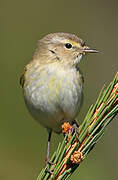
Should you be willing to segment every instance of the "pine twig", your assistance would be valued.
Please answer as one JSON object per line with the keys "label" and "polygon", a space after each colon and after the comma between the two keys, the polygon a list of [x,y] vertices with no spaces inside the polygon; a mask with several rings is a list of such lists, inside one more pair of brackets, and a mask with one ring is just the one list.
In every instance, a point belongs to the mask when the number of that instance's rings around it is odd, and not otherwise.
{"label": "pine twig", "polygon": [[65,180],[69,178],[81,163],[88,154],[93,148],[98,141],[99,141],[103,134],[105,129],[107,126],[113,119],[118,113],[118,73],[117,73],[112,81],[107,88],[103,87],[101,91],[95,104],[91,106],[84,120],[80,126],[79,129],[79,139],[78,141],[75,134],[71,137],[69,132],[72,127],[67,123],[66,122],[63,126],[63,132],[67,132],[64,139],[62,143],[59,143],[59,144],[51,159],[53,165],[49,165],[49,170],[54,172],[51,174],[45,171],[45,167],[40,173],[37,179],[38,180]]}

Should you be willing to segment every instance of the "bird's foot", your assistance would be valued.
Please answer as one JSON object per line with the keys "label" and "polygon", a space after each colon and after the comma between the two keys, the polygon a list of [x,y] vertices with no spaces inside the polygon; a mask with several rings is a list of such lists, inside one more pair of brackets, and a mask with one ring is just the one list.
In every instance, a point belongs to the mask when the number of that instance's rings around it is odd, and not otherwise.
{"label": "bird's foot", "polygon": [[65,122],[62,126],[62,132],[65,134],[69,133],[68,134],[68,141],[69,141],[75,132],[76,136],[76,140],[78,140],[79,135],[78,128],[79,126],[75,120],[71,122],[71,126],[68,122]]}
{"label": "bird's foot", "polygon": [[45,172],[50,174],[51,176],[53,173],[53,171],[48,168],[50,167],[46,167]]}
{"label": "bird's foot", "polygon": [[54,165],[56,164],[50,161],[51,160],[46,160],[46,166],[49,165]]}
{"label": "bird's foot", "polygon": [[55,165],[55,163],[51,162],[50,159],[46,159],[46,167],[45,171],[50,174],[54,173],[53,172],[53,170],[50,170],[50,166],[53,165]]}
{"label": "bird's foot", "polygon": [[46,167],[45,172],[50,174],[51,176],[53,173],[53,171],[48,168],[50,167]]}
{"label": "bird's foot", "polygon": [[46,167],[45,172],[46,172],[50,174],[54,173],[52,172],[54,171],[50,170],[50,166],[54,164],[55,163],[52,163],[49,159],[47,160],[46,158]]}
{"label": "bird's foot", "polygon": [[75,124],[72,125],[71,136],[75,133],[77,141],[79,137],[78,126]]}
{"label": "bird's foot", "polygon": [[75,132],[76,138],[77,141],[79,138],[79,129],[78,131],[79,126],[76,120],[75,120],[73,121],[72,122],[72,126],[71,137]]}

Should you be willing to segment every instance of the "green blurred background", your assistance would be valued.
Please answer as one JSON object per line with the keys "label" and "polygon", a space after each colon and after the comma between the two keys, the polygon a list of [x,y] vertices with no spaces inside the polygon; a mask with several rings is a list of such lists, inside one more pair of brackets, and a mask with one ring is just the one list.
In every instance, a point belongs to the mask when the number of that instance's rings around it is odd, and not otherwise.
{"label": "green blurred background", "polygon": [[[47,134],[46,130],[35,122],[28,113],[23,101],[22,92],[19,83],[19,78],[23,70],[24,66],[28,63],[32,56],[38,39],[51,32],[67,32],[74,33],[86,41],[88,45],[100,51],[100,54],[94,54],[84,57],[80,64],[80,67],[83,72],[85,80],[84,89],[85,98],[83,107],[80,114],[79,119],[83,119],[90,105],[95,102],[95,100],[100,90],[104,83],[108,84],[112,79],[118,69],[118,6],[118,1],[96,0],[88,0],[84,1],[80,0],[75,0],[71,1],[63,0],[58,1],[54,0],[48,1],[44,0],[9,0],[0,1],[0,80],[0,110],[1,114],[0,127],[0,180],[35,180],[42,167],[44,167],[45,153],[47,138]],[[86,180],[93,179],[97,180],[102,179],[106,180],[117,179],[118,161],[118,139],[117,141],[118,124],[117,117],[107,129],[104,136],[82,164],[76,171],[71,178],[73,180],[82,179]],[[63,137],[58,135],[53,134],[51,145],[51,154],[53,153],[59,141],[62,141]]]}

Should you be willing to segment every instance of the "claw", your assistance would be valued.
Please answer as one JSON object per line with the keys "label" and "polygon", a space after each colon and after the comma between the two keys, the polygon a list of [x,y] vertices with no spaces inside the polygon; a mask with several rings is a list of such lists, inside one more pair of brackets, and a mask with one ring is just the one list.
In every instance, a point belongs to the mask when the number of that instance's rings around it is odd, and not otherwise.
{"label": "claw", "polygon": [[45,172],[50,174],[51,176],[53,172],[53,171],[48,168],[50,167],[46,167]]}
{"label": "claw", "polygon": [[54,165],[56,164],[52,162],[48,159],[47,161],[46,159],[46,166],[50,165]]}
{"label": "claw", "polygon": [[76,136],[76,140],[79,140],[79,131],[78,130],[79,126],[76,120],[75,119],[72,123],[72,126],[71,137],[75,132]]}
{"label": "claw", "polygon": [[56,164],[52,162],[48,159],[46,159],[46,167],[45,172],[50,174],[50,176],[53,172],[53,170],[50,170],[50,166],[53,165],[54,165]]}
{"label": "claw", "polygon": [[66,134],[67,132],[68,134],[68,141],[69,141],[74,133],[76,134],[76,140],[78,140],[79,136],[78,128],[79,126],[75,120],[74,119],[71,123],[71,125],[67,122],[65,122],[62,126],[62,132]]}
{"label": "claw", "polygon": [[76,136],[76,137],[78,141],[79,135],[78,128],[76,124],[73,124],[72,126],[71,137],[75,132]]}

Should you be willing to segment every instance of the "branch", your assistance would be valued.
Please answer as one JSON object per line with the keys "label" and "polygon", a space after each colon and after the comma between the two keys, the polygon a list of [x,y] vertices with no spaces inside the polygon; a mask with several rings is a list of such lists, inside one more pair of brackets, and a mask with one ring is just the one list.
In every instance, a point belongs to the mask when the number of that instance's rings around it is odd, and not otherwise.
{"label": "branch", "polygon": [[95,104],[91,106],[84,120],[80,126],[78,130],[79,130],[79,140],[77,139],[75,133],[71,138],[70,133],[70,131],[72,127],[67,123],[63,123],[65,124],[61,127],[63,128],[63,132],[66,133],[63,142],[59,144],[51,159],[52,165],[49,165],[49,169],[54,173],[51,174],[47,172],[46,173],[46,168],[42,169],[37,179],[38,180],[64,180],[68,179],[81,163],[88,154],[93,148],[98,141],[99,141],[103,134],[105,129],[107,126],[113,119],[118,113],[118,71],[113,80],[106,89],[105,85],[101,91]]}

